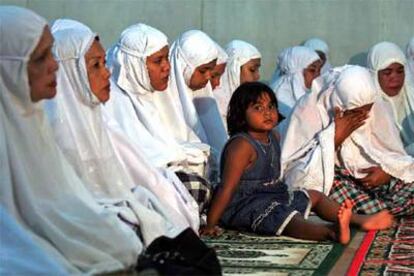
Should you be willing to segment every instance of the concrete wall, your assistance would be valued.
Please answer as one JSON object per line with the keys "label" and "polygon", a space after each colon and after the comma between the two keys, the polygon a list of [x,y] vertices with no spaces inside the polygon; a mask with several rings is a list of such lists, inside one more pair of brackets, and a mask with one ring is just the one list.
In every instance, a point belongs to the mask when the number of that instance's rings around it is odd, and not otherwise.
{"label": "concrete wall", "polygon": [[223,45],[236,38],[251,42],[263,53],[262,79],[269,79],[274,69],[276,55],[282,48],[301,43],[309,37],[318,36],[327,41],[331,49],[330,59],[332,64],[339,65],[346,63],[364,64],[366,53],[370,46],[380,41],[387,40],[392,41],[404,48],[409,39],[414,36],[414,0],[0,0],[0,5],[10,4],[24,6],[37,12],[49,20],[63,17],[76,19],[88,25],[95,31],[99,33],[105,46],[109,46],[116,41],[121,31],[132,23],[144,22],[165,32],[172,42],[182,31],[194,28],[203,30]]}

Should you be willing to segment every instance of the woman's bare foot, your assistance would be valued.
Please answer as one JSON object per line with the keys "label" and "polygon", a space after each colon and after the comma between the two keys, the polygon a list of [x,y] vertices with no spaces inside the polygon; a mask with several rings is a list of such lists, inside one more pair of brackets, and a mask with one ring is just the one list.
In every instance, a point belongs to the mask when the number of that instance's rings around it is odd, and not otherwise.
{"label": "woman's bare foot", "polygon": [[352,214],[352,209],[353,205],[351,201],[347,199],[341,205],[338,211],[337,217],[338,219],[338,226],[339,230],[338,237],[338,241],[342,244],[346,245],[345,244],[349,243],[350,239],[350,227],[349,227]]}
{"label": "woman's bare foot", "polygon": [[364,231],[373,230],[382,230],[391,227],[394,221],[394,217],[390,213],[388,210],[384,210],[380,212],[372,215],[368,215],[364,216],[362,223],[360,225],[361,229],[366,230]]}

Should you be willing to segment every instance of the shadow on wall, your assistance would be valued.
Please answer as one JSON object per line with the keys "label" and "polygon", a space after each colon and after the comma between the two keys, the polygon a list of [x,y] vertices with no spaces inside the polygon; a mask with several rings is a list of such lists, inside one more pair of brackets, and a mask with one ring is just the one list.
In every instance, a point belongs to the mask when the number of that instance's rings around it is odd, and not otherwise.
{"label": "shadow on wall", "polygon": [[367,58],[368,53],[366,52],[362,52],[353,56],[349,59],[348,64],[364,66],[365,67],[367,63],[366,64]]}

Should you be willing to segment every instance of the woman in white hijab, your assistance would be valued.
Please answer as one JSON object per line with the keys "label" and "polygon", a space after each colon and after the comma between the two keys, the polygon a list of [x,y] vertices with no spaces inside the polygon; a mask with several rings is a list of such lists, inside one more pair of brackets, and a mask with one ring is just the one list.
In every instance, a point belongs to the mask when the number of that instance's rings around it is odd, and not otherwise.
{"label": "woman in white hijab", "polygon": [[56,91],[56,71],[58,67],[51,53],[53,38],[45,20],[33,12],[22,8],[7,6],[0,6],[0,27],[1,31],[0,42],[0,117],[2,121],[4,142],[1,146],[1,168],[0,203],[15,220],[35,237],[35,241],[44,249],[46,253],[54,258],[70,273],[102,273],[127,269],[135,265],[137,258],[143,247],[135,232],[119,220],[116,213],[97,204],[58,148],[45,118],[39,100],[55,97]]}
{"label": "woman in white hijab", "polygon": [[406,57],[408,62],[408,66],[409,66],[412,78],[414,78],[414,36],[407,45],[406,50]]}
{"label": "woman in white hijab", "polygon": [[411,216],[414,212],[414,159],[405,152],[388,106],[380,98],[368,70],[358,66],[346,66],[332,72],[329,76],[325,76],[324,83],[319,79],[314,91],[299,100],[289,120],[286,136],[282,137],[282,168],[285,179],[292,188],[312,188],[323,192],[341,204],[345,199],[350,199],[355,203],[354,208],[357,212],[369,214],[375,213],[383,209],[389,209],[394,216]]}
{"label": "woman in white hijab", "polygon": [[108,130],[104,125],[101,109],[101,103],[105,103],[109,98],[110,74],[105,65],[105,52],[100,43],[97,35],[86,26],[73,20],[64,19],[55,21],[52,27],[52,32],[55,38],[54,53],[59,63],[60,69],[57,74],[58,80],[58,96],[47,104],[47,111],[57,142],[79,174],[84,180],[99,202],[111,207],[115,205],[121,209],[120,216],[130,224],[138,227],[144,239],[145,245],[149,245],[155,238],[162,236],[174,236],[190,225],[197,232],[199,223],[196,204],[182,185],[181,191],[176,189],[176,183],[172,183],[163,178],[156,170],[146,163],[138,151],[124,137]]}
{"label": "woman in white hijab", "polygon": [[278,100],[279,111],[283,116],[288,117],[297,101],[304,95],[310,91],[311,85],[314,79],[320,75],[321,61],[317,53],[309,48],[302,46],[296,46],[284,49],[278,57],[278,64],[271,82],[271,87],[275,93]]}
{"label": "woman in white hijab", "polygon": [[332,67],[329,61],[329,48],[328,44],[324,41],[318,38],[311,38],[306,41],[305,42],[303,46],[307,47],[315,51],[319,56],[322,62],[321,73],[322,74],[323,74],[329,71]]}
{"label": "woman in white hijab", "polygon": [[261,54],[256,47],[242,40],[232,40],[226,47],[226,52],[228,56],[227,64],[222,78],[220,87],[214,91],[214,95],[219,105],[220,113],[224,123],[226,123],[227,109],[231,96],[237,87],[241,84],[250,81],[258,81],[260,78],[260,74],[259,69],[261,65]]}
{"label": "woman in white hijab", "polygon": [[211,196],[208,181],[201,177],[203,171],[199,169],[205,165],[205,155],[200,149],[192,147],[187,143],[180,143],[175,140],[173,134],[168,127],[163,127],[162,110],[158,105],[158,100],[156,95],[166,93],[169,78],[170,68],[168,57],[168,44],[167,37],[160,31],[147,25],[139,23],[131,26],[123,31],[117,44],[107,52],[113,74],[111,81],[112,85],[111,89],[112,95],[111,100],[105,106],[105,115],[118,124],[114,124],[109,121],[109,125],[113,129],[120,126],[119,132],[127,136],[139,147],[144,149],[145,153],[155,166],[169,172],[175,172],[199,204],[200,211],[204,210]]}
{"label": "woman in white hijab", "polygon": [[218,163],[222,149],[227,139],[227,136],[213,97],[210,82],[211,74],[217,62],[218,54],[216,43],[207,35],[201,31],[197,30],[190,30],[181,34],[172,45],[170,50],[171,72],[171,79],[166,93],[158,93],[156,96],[158,105],[162,111],[161,117],[164,126],[171,129],[175,140],[179,143],[187,144],[193,147],[200,148],[204,151],[206,155],[210,155],[210,169],[214,172],[218,172]]}
{"label": "woman in white hijab", "polygon": [[389,42],[382,42],[375,45],[369,50],[367,64],[372,71],[374,82],[382,97],[390,106],[397,126],[400,131],[401,138],[408,154],[414,157],[414,79],[410,75],[410,70],[403,52],[396,44]]}

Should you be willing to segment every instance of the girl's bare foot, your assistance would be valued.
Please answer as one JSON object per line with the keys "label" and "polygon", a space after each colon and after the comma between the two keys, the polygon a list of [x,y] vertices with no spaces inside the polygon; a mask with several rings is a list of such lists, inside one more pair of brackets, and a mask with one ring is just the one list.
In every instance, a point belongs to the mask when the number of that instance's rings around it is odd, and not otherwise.
{"label": "girl's bare foot", "polygon": [[364,216],[364,218],[361,224],[361,229],[368,231],[369,230],[381,230],[386,229],[392,226],[394,219],[393,215],[390,214],[388,210],[384,210],[380,212],[372,215],[368,215]]}
{"label": "girl's bare foot", "polygon": [[338,226],[339,230],[338,237],[338,241],[342,244],[346,245],[345,244],[349,243],[350,239],[350,227],[349,227],[352,214],[352,209],[353,205],[351,201],[347,199],[341,205],[338,211],[337,217],[338,219]]}

